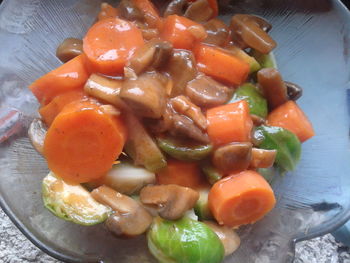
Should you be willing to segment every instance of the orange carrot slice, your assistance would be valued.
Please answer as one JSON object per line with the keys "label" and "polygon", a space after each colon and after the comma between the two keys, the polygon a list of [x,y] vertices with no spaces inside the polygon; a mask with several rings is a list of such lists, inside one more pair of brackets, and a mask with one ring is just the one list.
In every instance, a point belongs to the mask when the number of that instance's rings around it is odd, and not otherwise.
{"label": "orange carrot slice", "polygon": [[273,191],[270,186],[261,175],[254,171],[247,170],[240,173],[232,175],[221,180],[214,184],[209,193],[209,207],[218,223],[231,227],[236,227],[247,224],[251,224],[263,218],[268,212],[272,210],[275,205],[276,201]]}
{"label": "orange carrot slice", "polygon": [[89,30],[83,40],[83,49],[93,69],[100,73],[114,75],[121,74],[128,59],[132,56],[136,49],[144,45],[144,42],[141,31],[132,23],[118,18],[107,18],[109,19],[104,19],[94,24]]}
{"label": "orange carrot slice", "polygon": [[65,106],[61,112],[57,116],[48,130],[44,144],[44,154],[47,160],[49,168],[58,176],[66,181],[74,183],[82,183],[91,181],[102,177],[111,167],[122,151],[126,138],[126,129],[121,119],[117,117],[113,117],[103,112],[98,105],[90,101],[75,101]]}
{"label": "orange carrot slice", "polygon": [[249,112],[249,105],[245,100],[241,100],[236,102],[225,105],[212,108],[207,111],[207,118],[208,124],[207,131],[211,141],[216,145],[220,145],[225,144],[232,142],[249,142],[251,137],[251,132],[253,125]]}
{"label": "orange carrot slice", "polygon": [[43,105],[48,104],[56,96],[69,91],[77,89],[82,89],[89,76],[86,66],[86,57],[83,55],[79,55],[71,60],[36,80],[28,87],[36,97],[39,102]]}
{"label": "orange carrot slice", "polygon": [[239,85],[243,83],[247,78],[250,70],[250,67],[248,63],[217,47],[204,44],[199,44],[195,47],[194,51],[197,62],[198,69],[204,73],[213,77],[217,79],[232,85]]}
{"label": "orange carrot slice", "polygon": [[203,184],[203,179],[201,178],[201,174],[200,169],[197,163],[193,162],[187,162],[175,160],[168,160],[167,167],[163,168],[160,172],[157,173],[157,180],[158,184],[174,184],[195,189],[200,188]]}
{"label": "orange carrot slice", "polygon": [[98,14],[98,20],[101,20],[109,18],[113,18],[118,17],[119,13],[119,10],[116,8],[107,3],[103,2],[101,5],[101,10]]}
{"label": "orange carrot slice", "polygon": [[74,101],[83,99],[85,95],[84,95],[83,91],[79,90],[74,90],[61,94],[56,97],[48,104],[44,106],[39,109],[39,113],[47,126],[50,126],[53,121],[55,118],[61,111],[66,105]]}
{"label": "orange carrot slice", "polygon": [[202,28],[203,32],[205,32],[205,30],[203,26],[187,18],[181,16],[175,15],[170,15],[165,19],[163,28],[161,32],[161,38],[166,41],[172,43],[174,48],[191,50],[194,46],[194,42],[205,39],[206,37],[205,33],[203,36],[198,39],[195,35],[190,32],[189,28],[193,26],[197,27]]}
{"label": "orange carrot slice", "polygon": [[267,121],[268,125],[273,126],[281,127],[286,129],[296,134],[300,141],[303,142],[309,139],[315,135],[315,133],[311,123],[308,119],[304,113],[297,104],[293,101],[288,101],[271,112],[268,116]]}

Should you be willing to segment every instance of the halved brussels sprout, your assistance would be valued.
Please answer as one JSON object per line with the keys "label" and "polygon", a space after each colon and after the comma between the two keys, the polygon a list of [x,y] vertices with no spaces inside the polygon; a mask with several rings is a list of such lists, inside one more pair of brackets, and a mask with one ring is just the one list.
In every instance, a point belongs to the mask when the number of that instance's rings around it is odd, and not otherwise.
{"label": "halved brussels sprout", "polygon": [[156,218],[147,235],[148,241],[148,246],[152,254],[162,263],[218,263],[222,261],[224,256],[224,248],[218,236],[208,226],[201,222],[196,221],[186,217],[176,221],[170,221],[164,220],[159,217]]}
{"label": "halved brussels sprout", "polygon": [[58,217],[81,225],[93,225],[104,222],[111,212],[110,208],[99,203],[94,200],[88,191],[84,189],[81,185],[71,185],[58,178],[51,172],[43,179],[42,188],[42,193],[44,205],[45,207]]}
{"label": "halved brussels sprout", "polygon": [[199,191],[199,198],[194,208],[195,213],[201,221],[204,220],[209,220],[213,219],[213,216],[210,210],[208,203],[208,199],[209,191],[211,189],[203,189]]}

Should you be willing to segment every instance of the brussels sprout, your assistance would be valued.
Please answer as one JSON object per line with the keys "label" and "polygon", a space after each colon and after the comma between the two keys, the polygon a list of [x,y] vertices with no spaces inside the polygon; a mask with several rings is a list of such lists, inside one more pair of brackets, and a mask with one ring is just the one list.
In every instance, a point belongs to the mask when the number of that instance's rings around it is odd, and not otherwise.
{"label": "brussels sprout", "polygon": [[285,129],[279,127],[265,126],[257,127],[254,133],[254,137],[260,141],[259,148],[270,150],[277,150],[276,160],[276,164],[284,171],[290,171],[294,170],[301,157],[301,144],[299,140],[295,134]]}
{"label": "brussels sprout", "polygon": [[212,145],[209,144],[205,145],[195,144],[183,141],[179,139],[167,137],[157,138],[158,145],[161,149],[172,157],[179,160],[186,161],[197,161],[205,158],[211,153],[212,149]]}
{"label": "brussels sprout", "polygon": [[208,201],[209,189],[203,189],[199,191],[199,198],[194,208],[195,214],[198,216],[199,220],[208,220],[213,219],[213,216],[210,210],[208,205]]}
{"label": "brussels sprout", "polygon": [[99,203],[94,200],[88,191],[84,189],[81,185],[71,185],[66,183],[61,179],[57,178],[51,171],[43,180],[42,187],[42,191],[44,206],[55,215],[65,220],[73,222],[82,225],[93,225],[104,222],[111,212],[110,208]]}
{"label": "brussels sprout", "polygon": [[264,177],[266,181],[270,184],[272,184],[276,174],[275,168],[273,167],[269,167],[271,168],[258,168],[257,171],[260,175]]}
{"label": "brussels sprout", "polygon": [[251,53],[251,54],[257,61],[260,64],[261,68],[276,68],[277,70],[277,63],[274,55],[272,52],[268,54],[263,54],[258,51],[253,49]]}
{"label": "brussels sprout", "polygon": [[250,110],[250,114],[253,114],[263,118],[267,118],[266,117],[268,113],[267,101],[256,87],[256,86],[250,83],[245,83],[237,89],[233,96],[232,101],[242,100],[242,99],[247,101],[249,105]]}
{"label": "brussels sprout", "polygon": [[203,162],[201,165],[201,169],[204,174],[206,177],[208,182],[212,185],[214,184],[221,179],[222,179],[223,175],[223,174],[218,171],[210,162],[210,160],[206,161],[208,162]]}
{"label": "brussels sprout", "polygon": [[222,261],[224,256],[224,248],[218,236],[205,224],[185,217],[177,221],[169,221],[159,218],[156,218],[147,235],[148,241],[148,246],[152,254],[162,263],[218,263]]}

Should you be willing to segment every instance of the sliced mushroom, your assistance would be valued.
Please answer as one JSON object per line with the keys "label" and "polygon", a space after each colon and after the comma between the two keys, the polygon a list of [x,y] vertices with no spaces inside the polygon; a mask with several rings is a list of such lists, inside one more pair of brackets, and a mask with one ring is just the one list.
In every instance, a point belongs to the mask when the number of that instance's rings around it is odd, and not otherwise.
{"label": "sliced mushroom", "polygon": [[283,104],[289,100],[287,92],[287,88],[284,82],[280,73],[276,69],[272,68],[264,68],[258,72],[257,76],[259,84],[268,102],[269,108],[273,109]]}
{"label": "sliced mushroom", "polygon": [[276,158],[277,152],[276,150],[269,150],[254,148],[252,148],[252,156],[250,164],[251,167],[256,168],[268,168],[272,167],[274,163]]}
{"label": "sliced mushroom", "polygon": [[56,51],[56,55],[61,61],[65,63],[66,62],[83,53],[83,42],[81,39],[73,38],[66,38],[58,47]]}
{"label": "sliced mushroom", "polygon": [[159,30],[155,28],[151,28],[145,27],[144,28],[140,28],[143,38],[147,41],[148,41],[152,39],[157,38],[159,35]]}
{"label": "sliced mushroom", "polygon": [[200,108],[194,104],[186,97],[182,95],[181,95],[171,99],[171,102],[174,109],[179,113],[184,115],[188,117],[199,127],[203,130],[206,130],[207,126],[207,120],[205,116],[203,114]]}
{"label": "sliced mushroom", "polygon": [[138,21],[143,22],[144,20],[144,13],[132,3],[134,2],[130,0],[121,0],[119,5],[118,8],[120,11],[120,16],[128,20],[133,21]]}
{"label": "sliced mushroom", "polygon": [[204,221],[204,223],[212,229],[217,235],[221,241],[224,247],[225,252],[225,256],[227,256],[231,254],[237,250],[240,245],[240,238],[236,232],[231,228],[226,226],[221,226],[213,222],[209,221]]}
{"label": "sliced mushroom", "polygon": [[45,137],[47,132],[47,128],[45,124],[42,120],[38,119],[34,119],[30,125],[29,127],[28,134],[30,140],[35,149],[42,155],[44,154],[44,145]]}
{"label": "sliced mushroom", "polygon": [[251,160],[252,144],[248,142],[244,143],[233,143],[225,145],[216,149],[213,154],[212,160],[214,165],[220,170],[224,172],[237,172],[245,170],[248,168]]}
{"label": "sliced mushroom", "polygon": [[263,125],[266,121],[265,119],[257,115],[253,114],[250,115],[254,125],[257,126]]}
{"label": "sliced mushroom", "polygon": [[244,14],[237,14],[232,17],[230,26],[232,30],[233,36],[233,40],[240,45],[241,48],[249,47],[255,49],[264,54],[270,53],[277,45],[275,41],[268,35],[267,31],[271,28],[270,24],[261,18],[256,16]]}
{"label": "sliced mushroom", "polygon": [[165,65],[169,60],[172,54],[173,47],[172,44],[166,41],[159,41],[155,43],[155,52],[151,66],[156,69],[157,69]]}
{"label": "sliced mushroom", "polygon": [[106,226],[110,231],[119,236],[134,236],[139,235],[145,232],[151,224],[153,219],[151,215],[147,212],[143,206],[133,199],[127,196],[117,192],[110,188],[106,186],[101,186],[91,192],[92,197],[97,201],[102,204],[106,205],[112,208],[116,212],[108,218],[106,222]]}
{"label": "sliced mushroom", "polygon": [[161,118],[159,119],[146,119],[144,120],[149,130],[153,133],[158,134],[163,133],[171,129],[172,128],[173,120],[173,110],[171,105],[169,104],[171,103],[167,103],[165,110],[163,113]]}
{"label": "sliced mushroom", "polygon": [[302,95],[303,93],[303,89],[298,85],[294,83],[285,81],[285,85],[287,86],[287,90],[288,98],[295,101],[299,99]]}
{"label": "sliced mushroom", "polygon": [[208,107],[206,108],[218,106],[226,103],[232,96],[232,90],[226,86],[218,82],[207,76],[203,75],[199,75],[197,78],[189,82],[188,83],[186,89],[186,95],[197,105],[201,107]]}
{"label": "sliced mushroom", "polygon": [[168,62],[167,66],[165,70],[170,75],[174,82],[174,85],[170,96],[176,96],[184,93],[187,83],[195,78],[197,74],[197,69],[194,57],[192,52],[184,50],[174,50],[172,55]]}
{"label": "sliced mushroom", "polygon": [[202,42],[206,43],[219,46],[223,46],[227,44],[228,43],[230,39],[231,31],[227,25],[222,21],[218,19],[212,19],[202,25],[205,27],[207,34],[207,38]]}
{"label": "sliced mushroom", "polygon": [[186,17],[194,21],[199,22],[203,22],[207,21],[213,16],[214,12],[209,3],[208,0],[198,0],[196,1],[191,3],[188,7],[184,15]]}
{"label": "sliced mushroom", "polygon": [[176,185],[159,185],[155,186],[147,186],[142,189],[140,193],[140,199],[143,204],[148,205],[157,206],[159,214],[162,218],[170,220],[176,220],[182,217],[185,213],[185,212],[194,207],[199,197],[198,192],[189,188]]}
{"label": "sliced mushroom", "polygon": [[187,0],[172,0],[168,5],[165,10],[163,16],[166,17],[170,15],[178,15],[183,16],[186,6],[187,8],[188,2]]}
{"label": "sliced mushroom", "polygon": [[123,81],[117,79],[113,79],[103,76],[96,74],[92,74],[87,81],[84,88],[85,93],[93,97],[106,102],[115,106],[122,109],[125,108],[125,103],[121,100],[119,96]]}
{"label": "sliced mushroom", "polygon": [[155,74],[144,74],[135,79],[129,79],[124,81],[122,88],[120,92],[120,96],[132,109],[136,114],[143,117],[156,118],[156,119],[161,117],[165,109],[166,101],[166,97],[165,88],[163,84],[163,80]]}
{"label": "sliced mushroom", "polygon": [[171,134],[176,137],[177,136],[193,139],[199,142],[207,144],[210,142],[208,135],[202,131],[199,127],[194,124],[192,120],[191,121],[188,117],[178,114],[173,114],[173,125],[171,130],[170,131]]}

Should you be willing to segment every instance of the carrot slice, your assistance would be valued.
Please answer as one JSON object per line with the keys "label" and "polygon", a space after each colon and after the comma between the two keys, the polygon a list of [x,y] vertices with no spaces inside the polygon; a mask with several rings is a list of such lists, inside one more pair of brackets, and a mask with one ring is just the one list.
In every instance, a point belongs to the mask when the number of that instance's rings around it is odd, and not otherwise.
{"label": "carrot slice", "polygon": [[132,23],[118,18],[107,18],[109,19],[104,19],[94,24],[89,30],[83,40],[83,49],[93,69],[100,73],[114,75],[121,74],[128,59],[132,56],[136,49],[144,45],[144,42],[141,31]]}
{"label": "carrot slice", "polygon": [[43,105],[47,104],[56,96],[69,91],[77,89],[82,89],[89,76],[86,66],[86,57],[83,55],[79,55],[71,60],[36,80],[28,87],[36,97],[39,102]]}
{"label": "carrot slice", "polygon": [[48,104],[44,106],[39,109],[39,113],[46,124],[49,127],[55,118],[61,111],[66,105],[74,101],[83,99],[84,95],[83,91],[79,90],[74,90],[61,94],[56,97]]}
{"label": "carrot slice", "polygon": [[309,139],[315,135],[315,132],[310,121],[308,119],[304,113],[297,104],[293,101],[288,101],[271,112],[268,116],[267,121],[268,125],[273,126],[281,127],[286,129],[296,134],[300,141],[303,142]]}
{"label": "carrot slice", "polygon": [[175,160],[168,160],[167,167],[163,168],[160,172],[157,173],[157,184],[174,184],[195,189],[200,188],[203,184],[203,179],[201,178],[201,174],[200,169],[197,163],[193,162],[187,162]]}
{"label": "carrot slice", "polygon": [[47,160],[49,168],[57,175],[66,181],[74,183],[82,183],[97,179],[103,176],[112,167],[113,163],[120,154],[123,148],[126,138],[126,129],[121,119],[107,114],[102,111],[99,106],[91,101],[83,101],[73,102],[65,106],[61,113],[57,116],[48,130],[44,143],[44,154]]}
{"label": "carrot slice", "polygon": [[201,28],[204,33],[205,31],[203,26],[187,18],[181,16],[175,15],[170,15],[165,19],[163,28],[161,32],[161,38],[166,41],[172,43],[174,48],[191,50],[193,47],[195,42],[202,40],[206,38],[205,34],[198,39],[194,34],[190,32],[189,27],[195,26]]}
{"label": "carrot slice", "polygon": [[221,180],[214,184],[209,193],[209,207],[218,223],[231,227],[236,227],[247,224],[251,224],[263,218],[268,212],[272,210],[275,205],[276,201],[273,191],[270,186],[261,175],[254,171],[247,170],[240,173],[232,175]]}
{"label": "carrot slice", "polygon": [[207,131],[211,141],[216,145],[220,145],[225,144],[232,142],[249,142],[251,137],[251,132],[253,125],[249,112],[249,105],[245,100],[241,100],[236,102],[212,108],[207,111],[207,118],[208,124]]}
{"label": "carrot slice", "polygon": [[148,0],[133,0],[134,5],[139,9],[145,14],[145,20],[149,27],[153,28],[155,27],[159,29],[161,29],[163,25],[163,23],[162,19],[159,14],[159,12],[152,2]]}
{"label": "carrot slice", "polygon": [[248,63],[217,47],[211,46],[204,44],[199,44],[195,47],[194,51],[197,62],[198,69],[204,73],[220,80],[229,84],[235,85],[239,85],[243,83],[247,78],[250,70],[250,67]]}

